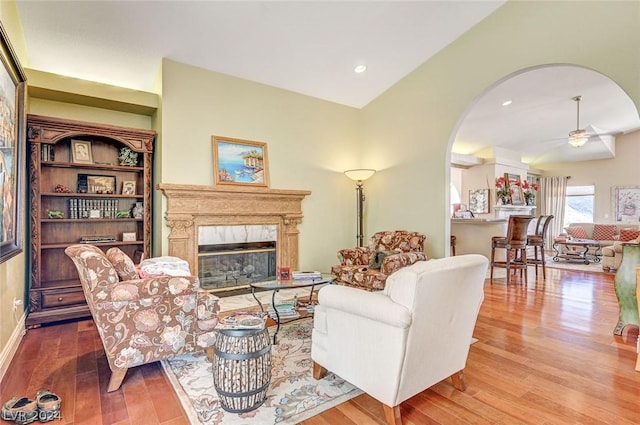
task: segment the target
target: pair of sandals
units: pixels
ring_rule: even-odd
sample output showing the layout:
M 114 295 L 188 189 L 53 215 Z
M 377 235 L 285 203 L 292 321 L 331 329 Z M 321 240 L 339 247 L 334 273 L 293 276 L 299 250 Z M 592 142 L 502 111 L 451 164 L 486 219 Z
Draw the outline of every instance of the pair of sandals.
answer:
M 47 422 L 60 418 L 61 400 L 59 396 L 48 390 L 44 389 L 37 392 L 35 400 L 25 397 L 15 397 L 3 404 L 1 412 L 2 419 L 8 421 L 12 421 L 19 425 L 29 424 L 38 420 L 41 422 Z

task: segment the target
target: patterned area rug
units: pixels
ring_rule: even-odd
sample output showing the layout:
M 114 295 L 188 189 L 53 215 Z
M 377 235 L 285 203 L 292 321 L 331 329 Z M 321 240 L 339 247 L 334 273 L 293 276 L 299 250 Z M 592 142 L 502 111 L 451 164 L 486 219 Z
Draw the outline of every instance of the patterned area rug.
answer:
M 183 355 L 161 362 L 166 374 L 173 386 L 192 424 L 257 425 L 267 425 L 276 424 L 293 425 L 361 394 L 361 390 L 330 372 L 324 379 L 317 381 L 312 377 L 311 344 L 312 319 L 306 319 L 284 325 L 278 334 L 278 344 L 272 347 L 272 376 L 267 397 L 263 405 L 252 412 L 241 414 L 225 412 L 221 407 L 213 384 L 212 368 L 204 353 Z

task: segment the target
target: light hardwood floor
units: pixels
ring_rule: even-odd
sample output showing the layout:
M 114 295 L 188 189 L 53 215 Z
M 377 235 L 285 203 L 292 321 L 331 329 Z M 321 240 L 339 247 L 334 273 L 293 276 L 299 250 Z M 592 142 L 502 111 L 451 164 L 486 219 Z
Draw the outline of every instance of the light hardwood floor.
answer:
M 619 313 L 613 285 L 613 275 L 547 269 L 547 281 L 538 280 L 530 269 L 528 288 L 516 277 L 507 288 L 502 278 L 485 284 L 485 297 L 474 335 L 480 340 L 471 347 L 466 371 L 467 392 L 456 391 L 449 382 L 442 382 L 401 404 L 403 424 L 636 424 L 640 422 L 640 372 L 634 372 L 637 327 L 628 326 L 622 338 L 612 334 Z M 0 400 L 4 402 L 13 396 L 33 395 L 41 388 L 50 388 L 63 397 L 62 420 L 55 424 L 187 424 L 184 413 L 159 364 L 146 365 L 129 371 L 122 388 L 114 393 L 106 393 L 108 367 L 92 320 L 83 320 L 28 331 L 8 372 L 0 385 Z M 380 404 L 365 394 L 306 421 L 302 425 L 384 424 L 384 415 Z

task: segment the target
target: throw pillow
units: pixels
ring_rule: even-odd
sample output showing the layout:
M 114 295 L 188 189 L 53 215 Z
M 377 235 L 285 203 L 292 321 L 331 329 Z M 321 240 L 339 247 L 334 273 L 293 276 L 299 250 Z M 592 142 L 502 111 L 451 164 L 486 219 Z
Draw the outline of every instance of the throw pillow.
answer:
M 631 241 L 636 239 L 640 237 L 640 230 L 631 228 L 623 228 L 620 232 L 619 239 L 620 241 L 625 242 Z
M 135 265 L 129 256 L 117 247 L 112 247 L 106 252 L 106 256 L 112 264 L 121 280 L 121 281 L 125 281 L 139 278 Z
M 391 251 L 375 251 L 371 258 L 370 265 L 369 263 L 369 268 L 376 269 L 380 269 L 382 265 L 384 258 L 385 258 L 390 255 L 396 254 L 402 252 L 398 250 L 393 250 Z
M 139 265 L 141 277 L 164 275 L 179 276 L 190 276 L 190 272 L 189 263 L 186 261 L 176 257 L 166 256 L 161 257 L 156 257 L 144 260 Z
M 571 226 L 566 228 L 567 233 L 574 238 L 579 239 L 586 239 L 589 237 L 588 236 L 583 226 Z
M 615 238 L 616 226 L 612 224 L 611 225 L 607 224 L 594 224 L 592 239 L 597 240 L 604 240 L 613 241 Z

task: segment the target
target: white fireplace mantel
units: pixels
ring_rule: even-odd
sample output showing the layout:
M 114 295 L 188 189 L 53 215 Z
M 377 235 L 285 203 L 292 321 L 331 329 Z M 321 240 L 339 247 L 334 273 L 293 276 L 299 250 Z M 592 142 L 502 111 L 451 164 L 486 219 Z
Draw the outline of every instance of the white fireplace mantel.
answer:
M 528 215 L 535 216 L 535 212 L 536 206 L 516 205 L 498 205 L 494 207 L 495 217 L 498 218 L 507 218 L 512 215 Z
M 277 226 L 277 266 L 291 267 L 292 271 L 298 268 L 298 225 L 303 217 L 301 202 L 311 191 L 258 188 L 247 186 L 214 186 L 167 184 L 162 183 L 156 186 L 167 198 L 166 224 L 171 230 L 169 237 L 169 255 L 182 258 L 189 263 L 192 273 L 198 276 L 198 235 L 200 226 L 249 225 L 254 224 L 267 225 L 272 224 Z

